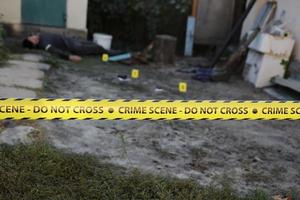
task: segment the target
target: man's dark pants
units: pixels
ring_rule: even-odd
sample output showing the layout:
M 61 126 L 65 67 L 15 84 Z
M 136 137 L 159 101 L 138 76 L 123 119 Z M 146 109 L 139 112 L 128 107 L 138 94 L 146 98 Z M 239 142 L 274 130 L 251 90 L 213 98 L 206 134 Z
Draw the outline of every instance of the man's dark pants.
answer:
M 101 55 L 105 53 L 110 53 L 101 46 L 89 41 L 84 41 L 72 39 L 68 39 L 66 42 L 68 47 L 68 50 L 73 53 L 77 55 Z

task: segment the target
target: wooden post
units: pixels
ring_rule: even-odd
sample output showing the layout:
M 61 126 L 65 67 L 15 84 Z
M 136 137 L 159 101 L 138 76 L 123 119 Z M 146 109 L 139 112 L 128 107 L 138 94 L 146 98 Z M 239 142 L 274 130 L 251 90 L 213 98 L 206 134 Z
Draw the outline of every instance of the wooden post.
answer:
M 200 0 L 193 0 L 192 9 L 192 16 L 195 17 L 197 16 L 198 5 L 198 1 Z
M 192 56 L 193 54 L 194 39 L 196 23 L 196 19 L 198 10 L 198 0 L 193 0 L 192 11 L 192 12 L 191 16 L 188 17 L 187 24 L 186 37 L 185 46 L 184 55 L 187 56 Z

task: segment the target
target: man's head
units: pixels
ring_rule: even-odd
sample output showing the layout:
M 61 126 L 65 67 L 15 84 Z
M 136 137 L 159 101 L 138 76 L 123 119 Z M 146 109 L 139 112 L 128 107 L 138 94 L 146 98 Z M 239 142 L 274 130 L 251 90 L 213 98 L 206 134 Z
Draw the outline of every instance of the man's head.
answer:
M 33 35 L 29 36 L 25 39 L 24 39 L 22 44 L 24 48 L 28 48 L 31 49 L 37 46 L 39 42 L 39 36 L 37 35 Z

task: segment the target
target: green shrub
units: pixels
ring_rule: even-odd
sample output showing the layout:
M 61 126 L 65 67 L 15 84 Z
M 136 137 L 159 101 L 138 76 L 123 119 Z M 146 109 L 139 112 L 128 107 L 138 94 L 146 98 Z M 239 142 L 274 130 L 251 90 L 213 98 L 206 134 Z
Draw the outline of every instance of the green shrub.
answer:
M 88 28 L 90 33 L 99 32 L 103 32 L 111 34 L 114 36 L 115 41 L 122 43 L 126 46 L 143 46 L 152 40 L 156 34 L 170 34 L 178 37 L 179 42 L 183 41 L 185 36 L 185 29 L 187 16 L 190 14 L 192 0 L 126 0 L 128 1 L 120 0 L 89 0 Z

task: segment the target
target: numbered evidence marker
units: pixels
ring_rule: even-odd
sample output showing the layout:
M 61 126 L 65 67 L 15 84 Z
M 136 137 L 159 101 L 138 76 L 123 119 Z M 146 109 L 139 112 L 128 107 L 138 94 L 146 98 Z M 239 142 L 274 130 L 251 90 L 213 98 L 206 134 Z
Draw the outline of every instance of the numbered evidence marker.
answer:
M 103 54 L 102 57 L 102 61 L 104 62 L 108 62 L 109 60 L 109 55 L 107 54 Z
M 131 77 L 134 79 L 135 79 L 139 78 L 140 74 L 139 70 L 137 69 L 133 69 L 131 73 Z
M 182 93 L 186 93 L 188 88 L 187 83 L 183 82 L 180 82 L 179 85 L 179 91 Z

